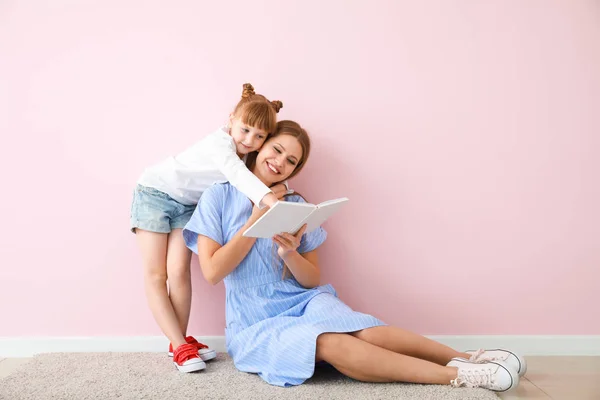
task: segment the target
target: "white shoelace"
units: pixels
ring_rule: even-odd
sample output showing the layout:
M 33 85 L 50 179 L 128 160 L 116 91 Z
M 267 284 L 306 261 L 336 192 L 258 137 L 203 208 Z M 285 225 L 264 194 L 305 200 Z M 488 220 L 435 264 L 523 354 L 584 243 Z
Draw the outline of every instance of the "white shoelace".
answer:
M 471 388 L 483 387 L 488 388 L 492 388 L 496 386 L 496 383 L 494 379 L 494 373 L 489 369 L 465 370 L 458 369 L 458 377 L 450 382 L 453 387 L 458 387 L 465 386 Z
M 502 361 L 501 357 L 496 357 L 488 355 L 484 355 L 485 351 L 484 349 L 480 349 L 470 356 L 469 361 L 476 363 L 482 363 L 488 361 Z

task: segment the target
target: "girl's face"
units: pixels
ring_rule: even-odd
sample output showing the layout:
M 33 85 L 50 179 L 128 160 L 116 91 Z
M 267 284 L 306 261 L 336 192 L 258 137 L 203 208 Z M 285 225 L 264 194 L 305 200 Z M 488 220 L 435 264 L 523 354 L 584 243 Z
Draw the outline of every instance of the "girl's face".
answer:
M 230 133 L 235 143 L 238 155 L 244 155 L 259 150 L 264 143 L 267 136 L 267 133 L 261 129 L 255 128 L 243 123 L 240 118 L 234 117 L 230 117 L 231 125 L 231 129 Z
M 261 149 L 257 156 L 255 167 L 253 172 L 267 183 L 271 184 L 284 181 L 295 169 L 303 155 L 302 147 L 299 141 L 293 136 L 283 133 L 268 140 Z

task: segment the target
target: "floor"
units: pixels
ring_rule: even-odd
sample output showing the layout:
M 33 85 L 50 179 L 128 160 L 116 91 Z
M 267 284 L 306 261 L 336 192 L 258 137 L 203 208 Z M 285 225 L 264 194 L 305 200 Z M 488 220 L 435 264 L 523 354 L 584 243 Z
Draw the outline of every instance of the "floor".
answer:
M 516 390 L 500 395 L 502 400 L 540 400 L 544 399 L 565 400 L 600 400 L 600 357 L 527 357 L 528 367 L 526 378 L 522 379 L 520 385 Z M 0 359 L 0 378 L 10 375 L 19 367 L 30 360 L 26 358 L 11 358 L 9 359 Z

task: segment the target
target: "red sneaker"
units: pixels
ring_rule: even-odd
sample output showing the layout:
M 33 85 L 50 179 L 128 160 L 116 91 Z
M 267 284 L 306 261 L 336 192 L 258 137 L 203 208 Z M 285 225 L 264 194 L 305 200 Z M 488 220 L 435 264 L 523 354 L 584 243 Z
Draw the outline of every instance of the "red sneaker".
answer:
M 197 350 L 198 350 L 198 354 L 203 361 L 213 360 L 216 356 L 216 351 L 211 349 L 206 345 L 197 341 L 194 337 L 190 336 L 185 337 L 187 343 L 196 346 Z M 171 343 L 169 346 L 168 356 L 173 357 L 173 348 Z
M 174 353 L 173 360 L 175 364 L 179 371 L 184 372 L 191 372 L 198 371 L 203 369 L 207 366 L 201 359 L 198 354 L 198 350 L 194 345 L 186 343 L 182 345 L 178 346 Z

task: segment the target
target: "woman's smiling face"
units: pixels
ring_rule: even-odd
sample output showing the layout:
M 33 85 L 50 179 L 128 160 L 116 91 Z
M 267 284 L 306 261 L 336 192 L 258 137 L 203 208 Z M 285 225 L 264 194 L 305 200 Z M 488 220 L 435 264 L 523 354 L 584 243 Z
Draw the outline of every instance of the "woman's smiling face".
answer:
M 284 181 L 291 175 L 302 158 L 303 154 L 302 147 L 298 139 L 290 135 L 284 133 L 267 140 L 261 149 L 257 156 L 254 173 L 265 181 L 271 184 Z

